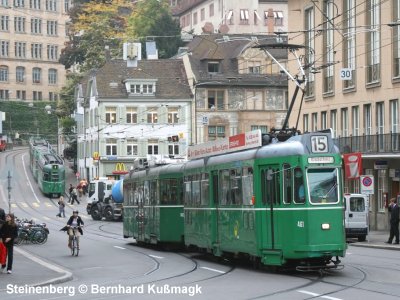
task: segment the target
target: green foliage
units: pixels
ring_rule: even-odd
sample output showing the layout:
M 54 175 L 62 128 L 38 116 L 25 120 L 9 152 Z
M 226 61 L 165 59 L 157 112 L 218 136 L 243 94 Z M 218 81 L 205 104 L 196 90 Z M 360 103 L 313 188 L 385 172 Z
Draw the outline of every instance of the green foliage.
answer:
M 33 107 L 31 107 L 25 103 L 10 101 L 0 101 L 0 111 L 6 112 L 6 119 L 3 123 L 3 133 L 14 139 L 16 133 L 20 133 L 20 138 L 24 140 L 29 140 L 29 137 L 33 135 L 39 135 L 48 140 L 52 143 L 56 143 L 57 139 L 57 116 L 54 114 L 48 114 L 45 108 L 46 105 L 49 105 L 49 102 L 35 102 Z

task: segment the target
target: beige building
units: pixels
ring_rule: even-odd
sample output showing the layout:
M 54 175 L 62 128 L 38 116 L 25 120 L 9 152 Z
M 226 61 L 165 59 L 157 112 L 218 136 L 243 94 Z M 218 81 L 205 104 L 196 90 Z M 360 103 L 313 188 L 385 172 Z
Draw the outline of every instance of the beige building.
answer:
M 308 83 L 303 104 L 300 113 L 300 131 L 310 131 L 331 128 L 343 153 L 362 152 L 363 174 L 374 175 L 375 187 L 370 204 L 370 223 L 372 229 L 384 229 L 388 228 L 387 200 L 399 194 L 400 158 L 399 116 L 400 68 L 399 27 L 397 22 L 400 18 L 400 0 L 383 1 L 373 0 L 359 2 L 354 0 L 332 1 L 310 1 L 288 0 L 289 19 L 289 39 L 292 43 L 306 46 L 302 51 L 305 56 L 306 76 Z M 359 192 L 361 189 L 359 180 L 346 180 L 344 192 Z M 298 100 L 291 118 L 291 124 L 295 123 L 301 105 Z M 294 85 L 289 84 L 289 95 L 293 95 Z M 297 65 L 290 64 L 291 72 L 296 72 Z
M 20 100 L 29 102 L 36 101 L 57 101 L 60 90 L 65 83 L 65 67 L 58 62 L 60 54 L 66 40 L 66 28 L 69 17 L 68 12 L 72 0 L 0 0 L 0 100 Z

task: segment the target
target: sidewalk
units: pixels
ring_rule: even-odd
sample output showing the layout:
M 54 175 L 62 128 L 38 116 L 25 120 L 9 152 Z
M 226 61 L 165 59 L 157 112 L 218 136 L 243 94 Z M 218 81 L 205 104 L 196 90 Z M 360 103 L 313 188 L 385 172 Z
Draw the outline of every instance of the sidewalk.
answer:
M 357 247 L 366 247 L 380 249 L 395 250 L 400 251 L 400 246 L 399 244 L 388 244 L 384 243 L 388 240 L 389 235 L 389 231 L 370 231 L 366 241 L 364 242 L 351 242 L 356 240 L 357 239 L 353 240 L 349 239 L 350 242 L 349 245 Z M 394 239 L 393 242 L 394 243 Z
M 62 283 L 73 279 L 71 273 L 56 266 L 48 263 L 37 257 L 30 254 L 24 250 L 17 246 L 18 247 L 14 247 L 14 255 L 13 274 L 7 274 L 5 270 L 4 273 L 0 273 L 0 296 L 7 291 L 7 285 L 11 284 L 14 286 L 22 286 L 26 285 L 35 286 Z

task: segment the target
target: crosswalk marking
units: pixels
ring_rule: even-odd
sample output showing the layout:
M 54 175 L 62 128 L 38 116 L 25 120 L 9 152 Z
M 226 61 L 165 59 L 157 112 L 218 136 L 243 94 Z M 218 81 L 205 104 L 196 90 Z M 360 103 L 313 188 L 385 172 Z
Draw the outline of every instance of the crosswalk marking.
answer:
M 17 205 L 14 203 L 12 203 L 11 206 L 13 208 L 17 208 Z
M 25 202 L 20 202 L 21 205 L 25 208 L 29 207 L 28 206 Z
M 48 207 L 52 207 L 52 204 L 47 202 L 44 204 Z
M 35 202 L 31 204 L 35 207 L 38 208 L 40 207 L 40 204 Z

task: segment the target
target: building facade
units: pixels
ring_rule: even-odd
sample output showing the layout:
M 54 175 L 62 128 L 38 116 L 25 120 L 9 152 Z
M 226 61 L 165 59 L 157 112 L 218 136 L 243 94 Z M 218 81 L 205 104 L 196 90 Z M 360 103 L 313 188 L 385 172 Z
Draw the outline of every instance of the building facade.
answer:
M 197 35 L 202 33 L 211 34 L 215 33 L 232 34 L 241 34 L 245 33 L 262 34 L 270 34 L 281 31 L 283 32 L 287 31 L 287 0 L 283 1 L 251 0 L 246 1 L 234 0 L 225 1 L 223 0 L 179 0 L 171 3 L 174 16 L 179 17 L 182 31 L 182 36 L 185 37 L 188 33 Z
M 137 158 L 146 158 L 150 161 L 161 162 L 169 159 L 186 157 L 187 147 L 192 139 L 191 130 L 191 108 L 192 98 L 185 74 L 182 60 L 139 60 L 137 67 L 127 67 L 127 62 L 123 60 L 109 60 L 102 68 L 87 75 L 77 89 L 76 97 L 77 101 L 78 147 L 78 167 L 79 177 L 91 180 L 97 177 L 106 177 L 118 179 L 134 167 L 134 163 Z
M 260 128 L 263 133 L 269 132 L 273 127 L 280 128 L 283 120 L 286 116 L 287 106 L 287 77 L 283 76 L 279 68 L 263 50 L 252 47 L 261 42 L 275 42 L 276 38 L 271 36 L 253 37 L 242 35 L 232 35 L 228 36 L 216 35 L 196 36 L 193 41 L 189 43 L 187 52 L 183 57 L 189 83 L 195 96 L 195 103 L 192 114 L 196 116 L 193 120 L 193 144 L 203 143 L 214 139 L 227 137 Z M 270 50 L 276 59 L 286 61 L 287 55 L 286 50 Z
M 71 6 L 71 0 L 60 1 L 54 0 L 0 0 L 0 100 L 17 100 L 30 102 L 35 101 L 57 101 L 61 87 L 65 84 L 66 69 L 58 61 L 61 51 L 67 38 L 66 32 L 69 18 L 68 13 Z
M 374 176 L 375 186 L 374 194 L 370 198 L 370 228 L 375 229 L 388 229 L 387 201 L 399 193 L 400 167 L 399 107 L 400 75 L 400 55 L 399 38 L 400 1 L 396 0 L 384 1 L 370 0 L 359 3 L 353 0 L 334 1 L 306 1 L 288 0 L 289 21 L 289 36 L 291 43 L 306 46 L 303 54 L 307 63 L 306 74 L 308 81 L 300 113 L 300 131 L 310 131 L 331 128 L 342 153 L 362 152 L 363 174 Z M 360 180 L 345 180 L 345 192 L 360 192 Z M 293 110 L 298 113 L 301 105 L 299 101 Z M 289 86 L 289 94 L 293 94 L 293 86 Z M 290 64 L 290 68 L 293 72 L 297 66 Z M 294 115 L 291 121 L 295 122 Z

